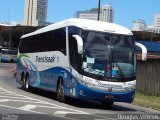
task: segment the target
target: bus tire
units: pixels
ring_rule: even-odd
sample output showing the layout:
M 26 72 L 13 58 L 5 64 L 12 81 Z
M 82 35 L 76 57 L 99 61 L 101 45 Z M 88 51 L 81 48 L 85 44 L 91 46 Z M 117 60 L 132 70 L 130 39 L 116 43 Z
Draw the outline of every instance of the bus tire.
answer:
M 14 63 L 14 60 L 12 59 L 11 58 L 10 63 Z
M 30 75 L 26 74 L 25 79 L 25 88 L 24 86 L 25 91 L 29 92 L 30 91 L 29 80 L 29 76 Z
M 65 94 L 64 93 L 64 83 L 62 79 L 63 78 L 59 78 L 58 82 L 57 83 L 57 97 L 58 101 L 63 102 L 65 102 L 66 98 Z
M 23 72 L 21 75 L 21 83 L 22 81 L 21 88 L 24 89 L 25 87 L 25 76 Z
M 28 92 L 30 90 L 29 81 L 29 77 L 26 73 L 26 76 L 23 72 L 21 78 L 22 81 L 22 85 L 21 88 L 26 91 Z

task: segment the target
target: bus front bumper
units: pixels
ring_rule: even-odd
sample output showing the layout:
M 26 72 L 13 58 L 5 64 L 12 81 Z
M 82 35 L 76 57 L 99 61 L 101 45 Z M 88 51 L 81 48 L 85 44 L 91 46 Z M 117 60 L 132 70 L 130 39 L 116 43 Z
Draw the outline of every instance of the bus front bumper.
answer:
M 100 101 L 108 101 L 119 102 L 123 102 L 132 103 L 134 98 L 135 92 L 135 90 L 133 90 L 125 92 L 107 92 L 95 90 L 86 86 L 79 84 L 78 83 L 77 97 L 83 100 L 87 100 Z

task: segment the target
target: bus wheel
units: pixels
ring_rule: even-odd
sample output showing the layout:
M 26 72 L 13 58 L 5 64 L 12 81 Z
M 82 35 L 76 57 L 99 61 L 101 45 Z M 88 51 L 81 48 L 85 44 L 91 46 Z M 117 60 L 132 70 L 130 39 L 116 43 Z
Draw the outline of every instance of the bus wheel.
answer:
M 66 97 L 64 93 L 64 84 L 62 80 L 59 80 L 58 84 L 57 85 L 57 99 L 61 102 L 65 102 Z
M 103 108 L 108 108 L 112 107 L 112 106 L 114 103 L 114 101 L 102 101 L 101 103 Z
M 27 74 L 26 77 L 23 73 L 21 78 L 22 80 L 22 84 L 21 88 L 26 91 L 29 91 L 30 87 L 29 86 L 29 78 Z
M 29 80 L 29 75 L 26 75 L 25 79 L 25 83 L 24 88 L 27 92 L 30 91 Z
M 25 76 L 22 72 L 21 79 L 22 82 L 21 87 L 23 89 L 25 89 Z
M 10 63 L 14 63 L 14 60 L 12 59 L 11 58 Z

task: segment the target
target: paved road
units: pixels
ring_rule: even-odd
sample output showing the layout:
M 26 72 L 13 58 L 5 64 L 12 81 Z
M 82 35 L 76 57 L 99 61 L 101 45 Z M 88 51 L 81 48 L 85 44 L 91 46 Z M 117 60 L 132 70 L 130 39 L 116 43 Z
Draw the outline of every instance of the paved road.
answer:
M 160 119 L 160 111 L 158 111 L 141 107 L 136 106 L 131 104 L 121 103 L 115 103 L 112 108 L 106 109 L 105 109 L 99 104 L 86 102 L 74 99 L 69 99 L 67 103 L 61 103 L 57 101 L 56 96 L 54 93 L 43 91 L 37 89 L 33 89 L 32 92 L 26 92 L 21 89 L 19 84 L 17 83 L 16 82 L 15 78 L 11 76 L 11 69 L 16 65 L 14 64 L 4 64 L 0 63 L 0 119 L 6 120 L 8 118 L 16 120 L 21 120 L 36 119 L 43 120 L 48 119 L 46 120 L 52 119 L 61 120 L 65 119 L 74 120 L 114 120 L 119 119 L 121 120 L 125 118 L 128 119 L 130 118 L 135 119 L 145 119 L 149 118 Z

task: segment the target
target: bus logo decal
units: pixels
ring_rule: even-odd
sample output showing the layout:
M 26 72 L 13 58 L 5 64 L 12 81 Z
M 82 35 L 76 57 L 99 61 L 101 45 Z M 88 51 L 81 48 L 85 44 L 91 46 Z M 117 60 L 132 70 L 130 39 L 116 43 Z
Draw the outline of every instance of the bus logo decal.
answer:
M 32 70 L 36 72 L 36 79 L 34 80 L 35 82 L 33 84 L 34 87 L 38 87 L 40 84 L 40 77 L 39 73 L 37 69 L 34 65 L 28 58 L 31 58 L 25 54 L 20 54 L 18 58 L 20 63 L 22 63 L 20 64 L 26 67 L 28 72 L 30 72 L 30 70 Z
M 41 56 L 36 56 L 36 58 L 35 62 L 39 62 L 37 63 L 41 62 L 44 63 L 42 62 L 47 63 L 59 62 L 59 57 L 56 57 L 55 55 L 51 57 L 46 56 L 40 57 Z

